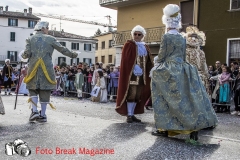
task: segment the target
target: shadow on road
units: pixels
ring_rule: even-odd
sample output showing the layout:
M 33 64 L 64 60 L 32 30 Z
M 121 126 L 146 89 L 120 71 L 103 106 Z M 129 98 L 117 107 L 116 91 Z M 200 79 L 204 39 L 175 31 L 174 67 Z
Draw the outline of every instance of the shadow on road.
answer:
M 131 123 L 133 124 L 125 123 L 116 123 L 112 124 L 101 132 L 100 134 L 96 135 L 96 137 L 92 139 L 90 143 L 94 146 L 101 147 L 101 146 L 104 147 L 109 146 L 107 147 L 114 146 L 118 143 L 122 143 L 129 140 L 142 133 L 148 131 L 145 129 L 146 125 L 147 124 L 137 123 Z M 97 144 L 98 143 L 100 144 Z
M 151 147 L 147 149 L 137 156 L 137 159 L 150 159 L 154 160 L 154 159 L 158 160 L 165 159 L 201 159 L 210 157 L 220 146 L 221 145 L 215 144 L 207 144 L 211 141 L 209 137 L 204 137 L 204 141 L 201 136 L 201 132 L 200 130 L 199 142 L 203 144 L 201 145 L 195 145 L 189 144 L 185 142 L 186 136 L 177 136 L 180 138 L 170 137 L 158 137 L 155 142 Z M 210 130 L 204 132 L 207 132 L 212 135 L 212 130 Z M 181 138 L 184 137 L 183 139 Z
M 17 138 L 22 138 L 29 138 L 30 134 L 28 137 L 26 133 L 29 132 L 34 133 L 37 129 L 38 124 L 32 123 L 27 123 L 25 124 L 17 125 L 1 126 L 0 127 L 0 138 L 3 138 L 8 137 L 6 138 L 13 137 L 15 139 L 17 135 Z M 21 136 L 23 136 L 25 137 L 22 137 Z M 20 135 L 22 135 L 20 136 L 20 137 L 19 136 Z

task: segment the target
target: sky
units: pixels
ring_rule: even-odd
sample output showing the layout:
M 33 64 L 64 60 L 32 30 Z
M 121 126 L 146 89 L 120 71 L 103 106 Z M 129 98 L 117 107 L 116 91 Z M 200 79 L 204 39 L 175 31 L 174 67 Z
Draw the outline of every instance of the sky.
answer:
M 0 6 L 4 7 L 8 5 L 8 11 L 14 11 L 23 12 L 23 10 L 32 7 L 32 13 L 39 13 L 51 15 L 62 16 L 69 18 L 92 21 L 109 24 L 109 20 L 104 16 L 111 15 L 112 26 L 117 24 L 117 12 L 118 11 L 99 6 L 99 0 L 49 0 L 45 1 L 39 0 L 0 0 Z M 108 31 L 108 28 L 100 26 L 74 22 L 66 21 L 61 20 L 61 28 L 66 32 L 89 37 L 94 35 L 98 28 L 103 32 Z M 58 32 L 60 29 L 60 19 L 54 19 L 50 18 L 40 17 L 42 21 L 47 21 L 50 23 L 49 28 L 52 29 L 56 28 Z

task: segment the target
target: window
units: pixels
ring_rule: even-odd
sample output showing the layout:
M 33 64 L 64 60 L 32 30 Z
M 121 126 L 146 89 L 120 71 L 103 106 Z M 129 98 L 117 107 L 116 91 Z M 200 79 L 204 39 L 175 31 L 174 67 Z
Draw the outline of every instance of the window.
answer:
M 74 62 L 76 66 L 78 63 L 79 65 L 79 58 L 72 58 L 71 60 L 71 64 L 72 66 Z
M 181 30 L 185 32 L 186 32 L 186 28 L 187 28 L 189 24 L 194 24 L 194 0 L 187 0 L 189 1 L 184 1 L 180 2 L 181 9 L 182 23 L 182 28 Z
M 113 47 L 113 40 L 109 40 L 109 48 Z
M 84 51 L 91 51 L 91 44 L 84 44 Z
M 66 62 L 66 57 L 58 57 L 58 65 L 61 65 L 62 62 Z
M 98 61 L 98 57 L 95 57 L 95 63 L 99 62 Z
M 8 55 L 7 56 L 9 60 L 10 58 L 10 61 L 18 61 L 17 58 L 17 52 L 15 51 L 8 51 Z
M 37 23 L 37 21 L 29 20 L 28 21 L 28 27 L 30 28 L 34 28 Z
M 10 41 L 15 41 L 15 32 L 10 32 Z
M 101 56 L 101 61 L 104 65 L 105 61 L 105 56 Z
M 238 40 L 230 40 L 229 43 L 229 61 L 231 62 L 235 61 L 239 62 L 240 60 L 240 39 L 236 39 Z
M 92 59 L 90 58 L 83 58 L 83 62 L 87 63 L 89 66 L 92 64 Z M 96 58 L 97 58 L 97 57 L 96 56 Z
M 231 9 L 240 9 L 240 0 L 231 0 Z
M 18 26 L 18 19 L 13 19 L 9 18 L 8 21 L 8 26 Z
M 59 42 L 61 45 L 66 47 L 66 42 Z
M 95 48 L 95 50 L 98 50 L 98 43 L 96 43 Z
M 108 58 L 108 63 L 112 63 L 112 55 L 109 55 Z
M 79 43 L 72 43 L 71 49 L 75 50 L 79 50 Z
M 105 49 L 105 41 L 102 41 L 102 49 Z

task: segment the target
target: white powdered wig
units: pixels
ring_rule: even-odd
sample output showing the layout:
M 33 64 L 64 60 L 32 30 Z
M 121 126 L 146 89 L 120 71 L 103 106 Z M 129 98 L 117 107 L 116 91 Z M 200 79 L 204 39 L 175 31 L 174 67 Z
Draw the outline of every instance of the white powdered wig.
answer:
M 136 32 L 137 31 L 142 33 L 143 35 L 142 41 L 143 40 L 146 34 L 146 32 L 144 28 L 142 26 L 138 25 L 134 27 L 131 32 L 132 38 L 134 38 L 134 32 Z
M 6 58 L 5 63 L 9 61 L 10 64 L 10 59 L 7 59 Z
M 178 5 L 172 4 L 168 4 L 163 10 L 164 16 L 163 14 L 162 21 L 164 25 L 165 23 L 166 27 L 167 28 L 174 28 L 178 29 L 182 28 L 181 19 L 180 8 Z
M 37 23 L 34 28 L 34 31 L 41 31 L 42 28 L 47 28 L 49 26 L 49 22 L 45 21 L 41 21 Z

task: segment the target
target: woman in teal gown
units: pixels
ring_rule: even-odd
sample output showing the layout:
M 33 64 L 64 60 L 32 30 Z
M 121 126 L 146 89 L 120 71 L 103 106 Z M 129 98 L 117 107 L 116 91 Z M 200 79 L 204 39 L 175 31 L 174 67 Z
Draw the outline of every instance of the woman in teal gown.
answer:
M 179 6 L 171 4 L 165 7 L 164 10 L 163 23 L 166 25 L 167 33 L 163 35 L 158 56 L 158 60 L 159 66 L 152 70 L 152 83 L 151 81 L 152 89 L 151 88 L 152 96 L 152 103 L 154 110 L 154 117 L 157 131 L 151 133 L 154 135 L 167 136 L 174 136 L 178 134 L 190 134 L 190 139 L 198 140 L 198 130 L 209 127 L 216 126 L 218 121 L 215 113 L 213 109 L 205 88 L 202 83 L 197 70 L 195 67 L 186 62 L 186 40 L 178 33 L 177 29 L 181 27 L 181 15 L 179 12 Z

